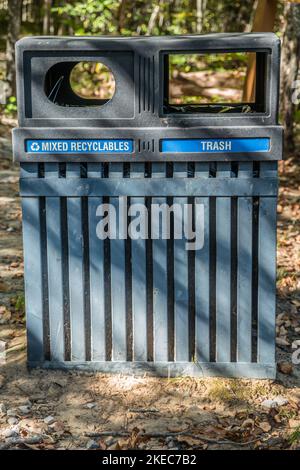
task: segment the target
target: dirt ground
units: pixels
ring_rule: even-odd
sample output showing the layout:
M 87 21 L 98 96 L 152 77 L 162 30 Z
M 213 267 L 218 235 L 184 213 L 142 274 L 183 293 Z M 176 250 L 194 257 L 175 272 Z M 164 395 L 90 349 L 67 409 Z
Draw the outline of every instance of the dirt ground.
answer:
M 9 128 L 0 127 L 0 391 L 0 448 L 67 449 L 126 449 L 130 448 L 151 449 L 277 449 L 300 448 L 300 366 L 291 363 L 293 351 L 297 350 L 297 341 L 300 337 L 300 218 L 300 174 L 294 160 L 290 159 L 280 164 L 281 176 L 278 234 L 278 282 L 277 357 L 280 369 L 276 381 L 266 380 L 192 379 L 186 378 L 168 379 L 74 372 L 61 372 L 37 370 L 29 372 L 26 367 L 26 343 L 25 334 L 20 201 L 18 195 L 18 168 L 12 164 Z

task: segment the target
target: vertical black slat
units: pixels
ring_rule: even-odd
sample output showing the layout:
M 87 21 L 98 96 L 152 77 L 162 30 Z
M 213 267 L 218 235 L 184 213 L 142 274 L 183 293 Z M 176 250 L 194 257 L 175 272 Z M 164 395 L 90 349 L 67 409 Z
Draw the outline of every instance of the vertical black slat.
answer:
M 230 292 L 231 308 L 230 306 L 231 314 L 230 327 L 231 349 L 231 355 L 230 353 L 231 362 L 236 362 L 237 358 L 237 270 L 238 266 L 237 259 L 237 234 L 238 229 L 237 220 L 238 204 L 237 197 L 233 196 L 231 199 L 231 237 L 230 241 L 231 259 L 231 285 Z M 237 177 L 238 175 L 239 166 L 237 162 L 231 162 L 231 177 Z
M 209 200 L 209 287 L 210 285 L 209 294 L 210 325 L 210 337 L 209 341 L 210 349 L 210 361 L 215 363 L 216 359 L 216 197 L 210 197 Z M 217 165 L 214 161 L 209 164 L 209 178 L 216 178 L 216 169 Z
M 40 208 L 40 221 L 41 239 L 42 261 L 42 279 L 43 301 L 43 332 L 44 354 L 45 360 L 50 360 L 50 333 L 49 310 L 48 278 L 47 257 L 47 249 L 46 226 L 46 206 L 45 197 L 41 197 L 39 206 Z
M 147 69 L 148 75 L 148 104 L 147 108 L 148 112 L 150 111 L 151 107 L 151 97 L 153 92 L 152 88 L 151 73 L 151 64 L 152 66 L 151 58 L 149 58 L 147 59 L 148 65 L 148 71 Z
M 236 363 L 237 357 L 237 198 L 232 196 L 231 201 L 231 268 L 230 266 L 231 274 L 231 284 L 230 293 L 231 305 L 230 309 L 231 313 L 230 327 L 231 349 L 231 361 Z
M 259 217 L 259 197 L 253 197 L 252 212 L 252 278 L 252 293 L 251 297 L 252 311 L 251 319 L 252 327 L 251 335 L 252 333 L 251 344 L 251 362 L 257 362 L 257 329 L 258 323 L 257 319 L 258 307 L 258 300 L 257 296 L 258 292 L 258 249 L 259 229 L 259 225 L 258 221 Z
M 71 332 L 70 327 L 71 323 L 70 316 L 69 277 L 69 262 L 68 251 L 69 253 L 68 244 L 68 231 L 67 208 L 67 198 L 63 197 L 61 199 L 61 219 L 62 247 L 62 274 L 63 296 L 63 310 L 64 332 L 64 340 L 65 350 L 64 361 L 71 361 Z
M 89 241 L 89 213 L 88 198 L 83 196 L 81 205 L 82 213 L 81 211 L 82 223 L 83 251 L 83 278 L 84 300 L 84 313 L 85 335 L 85 356 L 87 361 L 91 361 L 91 319 L 90 296 L 90 264 Z
M 170 212 L 170 238 L 166 241 L 167 245 L 167 289 L 168 319 L 168 361 L 174 361 L 175 353 L 175 320 L 174 297 L 174 267 L 175 269 L 174 262 L 174 216 L 173 212 Z M 172 162 L 167 162 L 166 167 L 166 178 L 173 178 L 173 173 L 174 167 Z M 171 208 L 173 201 L 173 197 L 171 196 L 166 197 L 166 202 L 169 208 Z
M 111 296 L 111 250 L 110 239 L 106 238 L 104 241 L 104 290 L 105 294 L 104 299 L 105 323 L 105 351 L 106 361 L 112 361 L 112 319 Z M 103 204 L 109 204 L 109 197 L 103 197 Z
M 139 56 L 138 61 L 138 112 L 141 113 L 141 86 L 142 82 L 141 73 L 141 66 L 142 58 L 143 57 Z
M 155 58 L 156 57 L 152 56 L 152 113 L 154 113 L 155 109 L 155 98 L 156 94 L 155 85 Z
M 82 200 L 82 223 L 83 245 L 83 269 L 84 277 L 83 281 L 84 285 L 84 311 L 85 333 L 85 355 L 86 361 L 91 361 L 91 321 L 90 298 L 90 273 L 89 269 L 90 263 L 89 233 L 89 220 L 88 201 L 88 197 L 84 197 Z
M 143 89 L 142 87 L 143 93 L 143 109 L 145 112 L 146 108 L 146 89 L 147 91 L 146 82 L 146 59 L 144 56 L 142 59 L 142 79 Z
M 147 361 L 153 362 L 154 356 L 154 342 L 153 319 L 153 251 L 151 233 L 152 229 L 151 206 L 151 197 L 146 197 L 145 202 L 147 210 L 148 218 L 148 236 L 146 240 L 146 294 L 147 316 Z M 152 165 L 149 161 L 149 163 L 145 163 L 145 178 L 152 178 Z
M 43 291 L 43 323 L 44 345 L 44 356 L 46 360 L 50 360 L 50 334 L 49 311 L 49 305 L 48 282 L 47 252 L 46 224 L 46 201 L 45 197 L 40 197 L 40 216 L 41 238 L 42 260 L 42 269 Z M 44 163 L 38 163 L 38 178 L 44 178 L 45 172 L 45 167 Z
M 128 215 L 126 215 L 126 221 L 127 237 L 125 240 L 125 292 L 126 300 L 125 298 L 126 310 L 126 334 L 127 356 L 127 361 L 133 361 L 133 310 L 132 287 L 132 251 L 131 240 L 128 234 L 129 224 L 129 220 Z M 130 177 L 130 171 L 131 165 L 128 163 L 124 163 L 123 168 L 123 174 L 124 178 Z M 127 214 L 130 208 L 131 200 L 130 196 L 127 199 Z
M 196 360 L 196 306 L 195 283 L 195 250 L 188 250 L 188 299 L 189 337 L 189 360 L 192 361 Z M 191 225 L 193 232 L 195 231 L 195 222 L 196 208 L 195 197 L 187 197 L 188 204 L 192 207 L 191 221 L 190 216 L 188 221 Z M 187 176 L 191 178 L 195 177 L 195 162 L 189 162 L 187 166 Z

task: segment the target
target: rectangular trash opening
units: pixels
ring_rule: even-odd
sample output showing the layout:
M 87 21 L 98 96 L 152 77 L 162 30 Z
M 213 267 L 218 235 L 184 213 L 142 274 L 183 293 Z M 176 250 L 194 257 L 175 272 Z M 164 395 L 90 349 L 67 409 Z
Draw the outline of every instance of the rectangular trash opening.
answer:
M 163 55 L 164 67 L 164 109 L 165 113 L 241 113 L 258 113 L 265 112 L 267 87 L 266 78 L 268 74 L 268 52 L 251 52 L 247 51 L 237 52 L 216 51 L 207 53 L 169 53 Z M 253 88 L 251 95 L 247 96 L 247 70 L 252 64 Z
M 147 47 L 137 39 L 53 38 L 46 44 L 33 38 L 20 41 L 17 50 L 20 70 L 36 63 L 34 57 L 49 59 L 49 66 L 35 70 L 36 82 L 31 84 L 33 95 L 45 101 L 29 106 L 30 114 L 21 105 L 20 128 L 14 130 L 14 154 L 21 167 L 20 189 L 22 198 L 27 328 L 28 332 L 28 362 L 30 366 L 76 368 L 120 372 L 148 373 L 160 375 L 217 375 L 243 377 L 275 377 L 275 315 L 277 163 L 282 153 L 282 131 L 277 121 L 279 43 L 273 34 L 246 34 L 242 35 L 215 35 L 180 38 L 147 38 Z M 264 110 L 256 113 L 201 113 L 166 115 L 162 75 L 165 55 L 184 51 L 257 50 L 268 58 L 262 77 L 264 84 Z M 75 106 L 62 106 L 46 101 L 43 84 L 47 70 L 65 57 L 73 64 L 80 57 L 100 59 L 103 49 L 116 80 L 116 92 L 110 103 L 110 121 L 100 106 L 83 106 L 81 115 Z M 128 79 L 123 84 L 128 93 L 120 99 L 131 101 L 126 112 L 118 116 L 118 78 L 113 65 L 114 56 L 120 71 L 120 58 L 126 51 L 133 60 Z M 23 77 L 19 74 L 19 93 L 22 99 Z M 196 234 L 195 241 L 185 231 L 187 226 Z M 104 224 L 110 231 L 110 237 L 103 236 Z M 49 106 L 47 114 L 41 108 L 44 102 Z M 162 237 L 162 230 L 169 230 L 166 237 Z

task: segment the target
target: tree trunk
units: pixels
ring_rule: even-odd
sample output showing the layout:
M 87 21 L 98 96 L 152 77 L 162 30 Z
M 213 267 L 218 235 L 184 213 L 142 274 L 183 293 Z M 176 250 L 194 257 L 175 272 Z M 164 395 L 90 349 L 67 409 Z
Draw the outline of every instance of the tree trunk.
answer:
M 50 31 L 51 23 L 51 11 L 52 1 L 50 0 L 44 0 L 43 15 L 43 35 L 49 35 Z
M 196 24 L 196 31 L 198 34 L 202 33 L 203 29 L 203 24 L 204 14 L 206 7 L 206 0 L 196 0 L 196 15 L 197 19 Z
M 276 15 L 277 5 L 277 0 L 258 0 L 254 16 L 252 28 L 251 27 L 252 32 L 272 32 L 274 27 Z M 255 92 L 256 57 L 255 54 L 251 54 L 249 60 L 246 78 L 244 86 L 243 95 L 243 101 L 248 102 L 253 101 Z
M 126 22 L 126 16 L 127 0 L 121 0 L 118 11 L 118 24 L 117 29 L 119 34 L 121 34 Z
M 294 133 L 294 126 L 295 104 L 293 98 L 295 92 L 294 88 L 298 73 L 300 73 L 300 17 L 300 4 L 287 3 L 285 7 L 284 14 L 285 21 L 284 30 L 282 49 L 281 76 L 281 112 L 283 123 L 285 130 L 285 148 L 291 153 L 295 148 Z
M 21 18 L 21 14 L 22 0 L 8 0 L 8 26 L 6 48 L 6 79 L 8 86 L 7 92 L 8 96 L 16 96 L 16 79 L 15 56 L 15 44 L 18 39 L 20 34 Z

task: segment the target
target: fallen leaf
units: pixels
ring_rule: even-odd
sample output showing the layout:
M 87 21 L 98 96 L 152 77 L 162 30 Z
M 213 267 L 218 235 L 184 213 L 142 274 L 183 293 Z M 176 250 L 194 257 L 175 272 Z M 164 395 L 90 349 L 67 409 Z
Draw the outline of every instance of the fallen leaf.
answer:
M 99 448 L 102 450 L 106 450 L 107 448 L 107 446 L 105 442 L 103 441 L 105 440 L 100 439 L 98 440 Z
M 260 428 L 261 429 L 265 432 L 269 432 L 271 429 L 271 425 L 266 421 L 259 423 L 258 425 Z
M 298 428 L 296 427 L 300 426 L 300 420 L 298 419 L 289 419 L 289 427 L 293 429 L 294 428 Z
M 249 418 L 247 419 L 243 422 L 241 427 L 244 428 L 250 427 L 254 427 L 254 423 L 255 424 L 253 419 Z
M 1 373 L 0 376 L 0 388 L 2 388 L 4 386 L 5 382 L 5 378 Z
M 173 433 L 181 432 L 185 431 L 190 427 L 187 425 L 185 426 L 171 425 L 167 427 L 167 430 Z
M 291 363 L 285 362 L 279 362 L 278 365 L 278 370 L 282 373 L 287 375 L 291 375 L 293 371 L 293 365 Z
M 276 344 L 279 346 L 289 346 L 290 344 L 288 340 L 286 338 L 282 337 L 277 337 L 276 340 Z
M 179 442 L 186 443 L 188 446 L 193 447 L 201 445 L 203 443 L 200 438 L 189 436 L 176 436 L 176 440 Z

